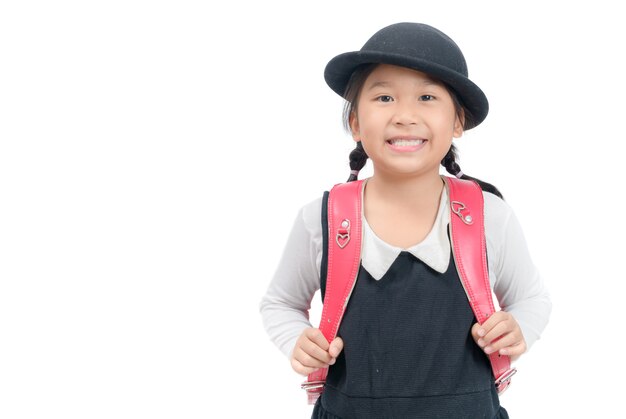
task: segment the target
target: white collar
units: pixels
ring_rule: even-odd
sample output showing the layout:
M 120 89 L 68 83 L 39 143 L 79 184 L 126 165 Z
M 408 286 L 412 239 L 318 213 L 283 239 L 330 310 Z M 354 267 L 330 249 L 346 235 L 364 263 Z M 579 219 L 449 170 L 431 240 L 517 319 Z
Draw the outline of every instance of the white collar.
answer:
M 445 273 L 448 268 L 450 257 L 450 244 L 447 234 L 447 227 L 449 223 L 448 198 L 447 187 L 444 186 L 440 201 L 437 215 L 432 229 L 423 241 L 407 249 L 392 246 L 381 239 L 376 235 L 367 222 L 364 215 L 362 216 L 363 232 L 363 243 L 361 261 L 363 267 L 374 279 L 379 280 L 383 277 L 401 252 L 407 251 L 439 273 Z

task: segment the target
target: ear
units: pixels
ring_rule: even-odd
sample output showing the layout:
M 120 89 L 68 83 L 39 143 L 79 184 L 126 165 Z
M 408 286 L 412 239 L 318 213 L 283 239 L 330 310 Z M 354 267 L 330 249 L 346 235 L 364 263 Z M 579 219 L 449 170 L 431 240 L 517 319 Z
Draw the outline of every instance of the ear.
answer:
M 455 138 L 459 138 L 463 135 L 464 129 L 464 110 L 461 110 L 461 115 L 456 115 L 453 131 L 453 137 Z
M 352 136 L 354 141 L 358 142 L 361 138 L 360 137 L 360 131 L 359 126 L 358 119 L 356 115 L 356 112 L 352 112 L 349 117 L 349 124 L 351 131 Z

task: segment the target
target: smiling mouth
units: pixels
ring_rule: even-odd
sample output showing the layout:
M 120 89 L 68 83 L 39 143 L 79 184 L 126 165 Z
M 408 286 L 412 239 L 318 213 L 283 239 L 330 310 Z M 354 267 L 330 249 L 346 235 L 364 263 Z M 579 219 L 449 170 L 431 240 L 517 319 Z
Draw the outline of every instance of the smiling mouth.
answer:
M 396 147 L 415 147 L 420 145 L 424 143 L 426 140 L 422 139 L 390 139 L 386 141 L 387 143 Z

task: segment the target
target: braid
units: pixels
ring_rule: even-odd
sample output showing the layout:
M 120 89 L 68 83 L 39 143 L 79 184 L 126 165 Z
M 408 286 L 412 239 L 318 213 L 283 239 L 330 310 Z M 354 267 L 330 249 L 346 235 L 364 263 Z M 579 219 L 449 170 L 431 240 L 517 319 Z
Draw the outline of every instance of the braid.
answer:
M 368 156 L 363 147 L 361 141 L 358 141 L 356 146 L 354 150 L 352 150 L 349 156 L 350 162 L 349 164 L 352 171 L 359 171 L 365 166 Z M 347 181 L 348 182 L 354 181 L 358 179 L 358 174 L 351 173 Z
M 450 149 L 442 161 L 441 164 L 446 168 L 447 172 L 455 176 L 461 171 L 460 167 L 456 162 L 457 154 L 456 149 L 456 145 L 452 144 Z
M 482 181 L 478 179 L 467 175 L 462 173 L 460 167 L 456 161 L 457 157 L 456 146 L 453 144 L 441 163 L 446 169 L 448 173 L 456 176 L 461 173 L 460 179 L 472 180 L 479 184 L 479 185 L 483 191 L 489 192 L 503 199 L 504 199 L 502 195 L 498 189 L 494 186 L 488 183 Z

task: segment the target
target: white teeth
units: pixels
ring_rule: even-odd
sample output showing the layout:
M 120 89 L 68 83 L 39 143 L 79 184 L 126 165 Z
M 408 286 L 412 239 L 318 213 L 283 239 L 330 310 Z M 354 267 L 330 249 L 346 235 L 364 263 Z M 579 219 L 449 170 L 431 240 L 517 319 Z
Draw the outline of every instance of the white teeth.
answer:
M 401 146 L 416 146 L 421 144 L 425 141 L 421 139 L 414 140 L 398 139 L 393 139 L 389 141 L 392 145 L 403 147 Z

